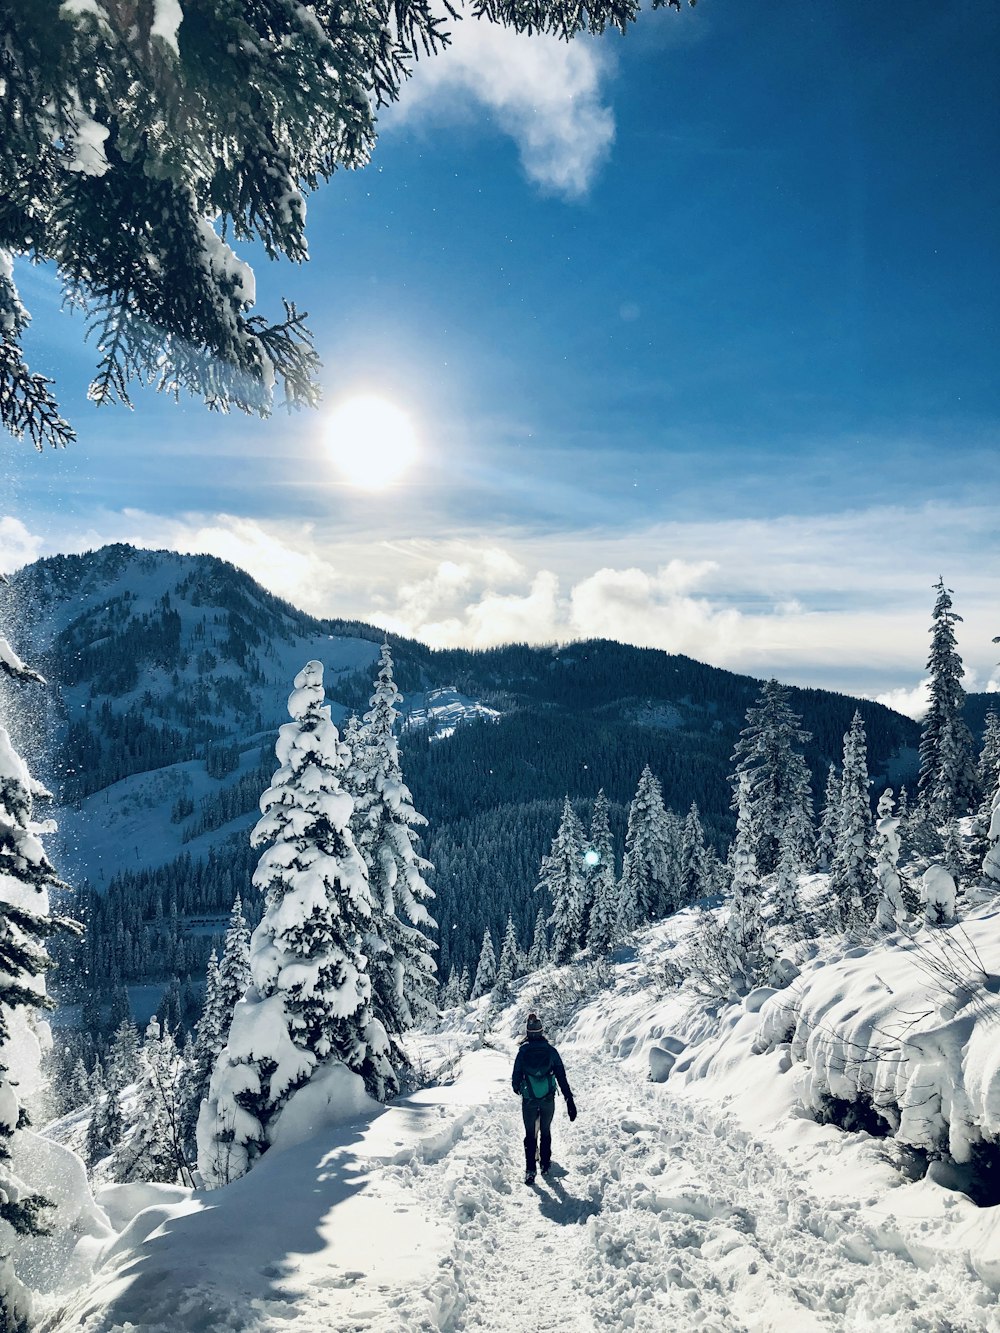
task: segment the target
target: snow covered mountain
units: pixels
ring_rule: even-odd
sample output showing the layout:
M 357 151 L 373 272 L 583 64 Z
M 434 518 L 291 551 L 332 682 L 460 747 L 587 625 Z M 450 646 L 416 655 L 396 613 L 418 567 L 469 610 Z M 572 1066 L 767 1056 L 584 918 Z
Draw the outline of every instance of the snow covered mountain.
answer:
M 46 708 L 26 714 L 17 739 L 60 796 L 59 869 L 75 884 L 147 894 L 149 921 L 164 917 L 173 898 L 192 945 L 188 956 L 162 965 L 183 975 L 199 973 L 210 945 L 213 915 L 225 911 L 249 864 L 245 835 L 273 767 L 273 742 L 294 673 L 310 658 L 322 660 L 336 721 L 367 704 L 381 631 L 355 622 L 317 620 L 266 592 L 249 575 L 213 557 L 142 551 L 118 544 L 84 555 L 44 559 L 20 571 L 3 591 L 0 609 L 15 647 L 41 666 L 51 684 Z M 525 936 L 535 913 L 532 891 L 539 860 L 554 830 L 563 796 L 589 800 L 604 786 L 618 822 L 647 761 L 662 779 L 667 800 L 681 814 L 696 800 L 708 833 L 720 847 L 731 833 L 729 773 L 733 744 L 759 682 L 675 655 L 599 641 L 546 650 L 517 646 L 483 652 L 439 651 L 391 636 L 397 679 L 404 693 L 404 767 L 418 807 L 430 820 L 428 852 L 439 868 L 435 883 L 443 965 L 467 963 L 486 926 L 499 933 L 509 910 Z M 875 780 L 908 781 L 915 770 L 917 725 L 879 705 L 817 690 L 792 690 L 792 701 L 814 738 L 806 753 L 820 787 L 856 706 L 865 718 Z M 145 979 L 141 959 L 127 979 L 135 986 Z

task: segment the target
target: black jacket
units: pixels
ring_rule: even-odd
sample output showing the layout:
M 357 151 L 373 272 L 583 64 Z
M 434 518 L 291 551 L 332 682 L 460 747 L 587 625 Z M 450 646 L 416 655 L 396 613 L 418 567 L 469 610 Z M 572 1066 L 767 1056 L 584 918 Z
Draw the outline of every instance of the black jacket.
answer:
M 531 1034 L 520 1046 L 515 1059 L 512 1076 L 512 1085 L 514 1093 L 521 1095 L 523 1081 L 527 1072 L 540 1073 L 551 1072 L 555 1077 L 561 1092 L 567 1100 L 572 1100 L 572 1095 L 561 1058 L 557 1050 L 541 1035 Z

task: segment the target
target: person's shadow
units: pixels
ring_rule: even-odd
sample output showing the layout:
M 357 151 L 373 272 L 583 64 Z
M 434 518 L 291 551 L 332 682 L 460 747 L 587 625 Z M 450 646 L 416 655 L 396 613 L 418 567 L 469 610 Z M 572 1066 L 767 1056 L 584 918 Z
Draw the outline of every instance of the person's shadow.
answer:
M 541 1181 L 536 1182 L 534 1188 L 539 1200 L 540 1213 L 546 1218 L 561 1225 L 581 1225 L 601 1211 L 601 1203 L 599 1199 L 583 1198 L 576 1197 L 567 1191 L 560 1177 L 567 1173 L 555 1167 L 552 1172 Z

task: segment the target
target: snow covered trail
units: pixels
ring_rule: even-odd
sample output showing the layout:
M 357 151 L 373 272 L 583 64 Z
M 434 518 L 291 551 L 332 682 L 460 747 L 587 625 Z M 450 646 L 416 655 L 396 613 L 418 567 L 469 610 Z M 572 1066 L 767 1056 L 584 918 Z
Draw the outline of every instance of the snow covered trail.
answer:
M 521 1124 L 517 1098 L 498 1098 L 476 1113 L 461 1139 L 440 1160 L 394 1168 L 431 1216 L 450 1207 L 456 1232 L 453 1275 L 460 1295 L 444 1327 L 455 1331 L 570 1330 L 575 1333 L 622 1328 L 655 1333 L 692 1329 L 725 1331 L 844 1329 L 937 1333 L 1000 1329 L 996 1298 L 959 1256 L 914 1259 L 893 1230 L 864 1222 L 854 1207 L 812 1197 L 785 1162 L 726 1117 L 647 1082 L 610 1057 L 576 1056 L 566 1048 L 567 1065 L 581 1111 L 571 1127 L 560 1100 L 554 1129 L 554 1159 L 566 1171 L 527 1187 L 522 1183 Z
M 830 1169 L 816 1177 L 816 1144 L 803 1156 L 778 1151 L 722 1109 L 645 1078 L 640 1067 L 567 1040 L 561 1049 L 581 1113 L 571 1126 L 560 1098 L 553 1130 L 555 1172 L 528 1188 L 523 1182 L 521 1106 L 508 1085 L 513 1049 L 465 1052 L 454 1083 L 425 1089 L 374 1117 L 267 1155 L 250 1174 L 225 1190 L 145 1209 L 119 1235 L 89 1287 L 53 1302 L 41 1328 L 51 1333 L 276 1333 L 293 1328 L 299 1333 L 673 1333 L 811 1333 L 811 1329 L 882 1333 L 1000 1333 L 996 1293 L 974 1274 L 965 1251 L 941 1249 L 939 1229 L 895 1224 L 888 1211 L 910 1204 L 924 1186 L 896 1187 L 887 1167 L 860 1175 L 885 1187 L 862 1196 L 831 1131 L 800 1121 L 829 1155 Z

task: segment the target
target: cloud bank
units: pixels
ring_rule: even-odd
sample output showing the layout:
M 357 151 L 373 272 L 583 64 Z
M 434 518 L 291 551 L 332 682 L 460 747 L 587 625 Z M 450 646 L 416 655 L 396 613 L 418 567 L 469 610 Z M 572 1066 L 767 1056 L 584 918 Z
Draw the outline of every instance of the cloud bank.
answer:
M 1000 561 L 986 541 L 993 514 L 984 508 L 883 508 L 816 517 L 665 524 L 632 533 L 532 534 L 524 531 L 443 537 L 418 534 L 401 539 L 222 514 L 169 518 L 132 509 L 105 516 L 96 532 L 59 533 L 59 550 L 80 550 L 103 541 L 124 540 L 142 546 L 215 554 L 245 568 L 269 589 L 316 615 L 362 619 L 437 646 L 487 646 L 516 640 L 540 644 L 601 636 L 680 653 L 733 670 L 872 696 L 915 716 L 925 707 L 924 671 L 935 580 L 941 556 L 964 623 L 958 629 L 969 689 L 1000 688 L 993 635 L 998 631 L 995 593 Z M 14 519 L 0 522 L 22 562 L 50 548 Z

